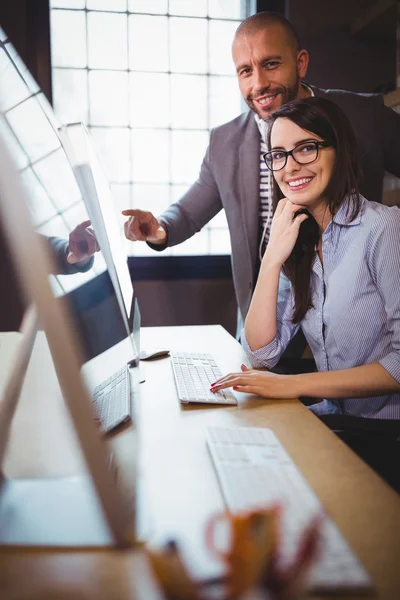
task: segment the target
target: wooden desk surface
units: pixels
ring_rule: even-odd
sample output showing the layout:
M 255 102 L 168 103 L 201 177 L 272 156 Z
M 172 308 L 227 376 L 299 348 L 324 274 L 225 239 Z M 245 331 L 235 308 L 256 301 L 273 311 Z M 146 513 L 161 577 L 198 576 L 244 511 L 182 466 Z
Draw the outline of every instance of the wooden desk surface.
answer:
M 169 357 L 140 364 L 141 374 L 145 381 L 135 402 L 135 419 L 139 434 L 139 485 L 146 498 L 151 536 L 155 541 L 171 537 L 179 538 L 189 566 L 197 576 L 219 573 L 220 566 L 212 561 L 204 549 L 203 528 L 210 515 L 223 508 L 222 499 L 204 440 L 204 429 L 208 424 L 265 426 L 273 429 L 371 575 L 378 591 L 377 599 L 398 600 L 400 596 L 400 498 L 298 401 L 266 401 L 243 395 L 238 407 L 182 407 L 177 400 Z M 149 575 L 146 563 L 139 551 L 84 553 L 0 553 L 0 599 L 111 599 L 138 598 L 159 600 L 160 596 Z M 36 476 L 77 473 L 84 468 L 58 387 L 44 338 L 39 335 L 13 428 L 6 464 L 7 473 L 16 476 Z M 173 349 L 212 352 L 223 371 L 239 370 L 244 358 L 241 348 L 220 326 L 199 327 L 147 328 L 142 330 L 141 347 L 159 345 Z M 133 427 L 116 435 L 112 443 L 123 462 L 129 452 Z M 47 392 L 43 393 L 44 373 Z

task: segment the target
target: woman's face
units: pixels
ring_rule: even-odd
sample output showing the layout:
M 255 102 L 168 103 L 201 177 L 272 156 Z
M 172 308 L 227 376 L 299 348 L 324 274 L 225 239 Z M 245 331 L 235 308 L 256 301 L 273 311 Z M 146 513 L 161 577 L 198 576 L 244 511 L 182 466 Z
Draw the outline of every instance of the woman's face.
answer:
M 336 151 L 331 147 L 324 147 L 318 146 L 318 158 L 309 164 L 299 164 L 289 155 L 285 167 L 278 171 L 274 171 L 274 176 L 284 196 L 293 203 L 305 206 L 312 214 L 319 208 L 324 208 L 327 204 L 324 194 L 331 177 L 335 161 Z M 313 142 L 324 141 L 317 135 L 300 127 L 287 118 L 279 118 L 273 123 L 271 134 L 271 151 L 279 150 L 290 151 L 304 142 Z M 301 146 L 296 156 L 300 160 L 307 160 L 310 153 L 309 146 Z

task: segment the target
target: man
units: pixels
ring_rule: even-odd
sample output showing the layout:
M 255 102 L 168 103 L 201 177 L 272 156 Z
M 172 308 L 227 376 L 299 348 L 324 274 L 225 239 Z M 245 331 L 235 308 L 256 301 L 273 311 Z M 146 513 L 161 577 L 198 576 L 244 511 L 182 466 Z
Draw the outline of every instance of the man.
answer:
M 246 316 L 257 277 L 259 261 L 268 240 L 272 216 L 271 203 L 271 183 L 261 155 L 268 150 L 265 144 L 266 129 L 271 114 L 284 104 L 294 99 L 313 95 L 326 97 L 336 102 L 346 113 L 352 124 L 359 142 L 364 174 L 361 191 L 367 199 L 381 202 L 384 169 L 400 177 L 400 115 L 384 106 L 381 96 L 364 95 L 338 90 L 321 90 L 301 82 L 306 75 L 309 59 L 307 51 L 299 47 L 297 36 L 291 24 L 281 14 L 264 12 L 246 19 L 237 29 L 233 43 L 232 52 L 241 92 L 251 111 L 211 131 L 210 143 L 197 180 L 179 202 L 175 203 L 156 219 L 149 211 L 127 210 L 122 213 L 131 218 L 125 223 L 125 236 L 131 240 L 145 240 L 155 249 L 160 250 L 181 243 L 205 226 L 221 209 L 225 209 L 231 238 L 233 279 L 239 310 L 238 330 Z

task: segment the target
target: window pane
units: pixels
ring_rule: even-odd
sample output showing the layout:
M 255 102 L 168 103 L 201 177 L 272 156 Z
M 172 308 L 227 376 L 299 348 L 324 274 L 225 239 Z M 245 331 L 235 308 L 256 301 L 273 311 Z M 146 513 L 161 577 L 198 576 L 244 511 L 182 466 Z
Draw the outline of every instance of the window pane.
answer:
M 178 18 L 170 17 L 170 42 L 171 64 L 171 70 L 185 73 L 207 73 L 207 21 L 203 19 L 192 19 Z
M 156 216 L 162 213 L 170 204 L 170 185 L 156 185 L 134 184 L 133 189 L 133 207 L 152 212 Z
M 121 11 L 127 11 L 127 0 L 86 0 L 86 5 L 87 9 L 92 10 Z
M 187 184 L 185 185 L 172 185 L 171 188 L 171 203 L 178 202 L 176 201 L 180 200 L 183 196 L 188 190 L 190 186 L 191 185 Z
M 173 128 L 201 128 L 206 129 L 208 125 L 207 118 L 207 77 L 198 75 L 171 75 L 171 97 L 172 119 L 171 124 Z
M 78 202 L 78 203 L 66 210 L 63 214 L 63 218 L 70 232 L 71 232 L 81 223 L 88 220 L 89 218 L 84 202 Z
M 231 246 L 229 232 L 227 228 L 225 229 L 217 229 L 209 230 L 209 252 L 214 255 L 221 254 L 231 255 Z
M 172 15 L 190 16 L 205 17 L 207 16 L 207 0 L 199 0 L 191 1 L 185 0 L 169 0 L 169 13 Z
M 131 125 L 138 127 L 150 127 L 155 128 L 162 127 L 167 128 L 170 124 L 170 105 L 169 82 L 169 75 L 162 73 L 140 73 L 130 72 L 130 89 Z
M 5 44 L 5 49 L 8 54 L 13 62 L 31 93 L 31 94 L 35 94 L 41 91 L 37 83 L 25 65 L 16 51 L 12 44 L 8 43 L 9 44 Z
M 107 177 L 110 182 L 129 182 L 130 178 L 130 134 L 128 128 L 99 128 L 91 127 L 90 132 L 93 138 L 95 146 L 105 170 Z
M 63 151 L 61 149 L 42 160 L 32 167 L 50 197 L 57 208 L 60 212 L 66 209 L 76 202 L 81 200 L 80 192 L 68 161 Z
M 169 132 L 164 130 L 137 130 L 132 133 L 132 152 L 133 170 L 132 177 L 134 181 L 149 183 L 167 183 L 169 180 L 169 146 L 168 144 Z
M 139 13 L 164 14 L 166 14 L 168 9 L 168 0 L 128 0 L 128 9 L 130 12 Z
M 242 8 L 243 3 L 242 0 L 209 0 L 209 16 L 213 18 L 240 19 L 244 19 L 246 15 L 245 16 L 244 11 Z
M 209 223 L 208 225 L 210 229 L 217 229 L 226 228 L 228 227 L 225 210 L 221 210 Z
M 48 236 L 56 236 L 64 239 L 68 239 L 69 235 L 69 229 L 64 221 L 61 216 L 57 216 L 52 219 L 42 226 L 37 228 L 37 231 L 42 234 Z
M 85 0 L 50 0 L 50 8 L 67 8 L 84 9 L 85 7 Z
M 214 21 L 210 21 L 210 27 L 209 31 L 210 37 L 210 72 L 214 74 L 220 74 L 235 75 L 235 70 L 233 60 L 232 61 L 231 48 L 234 35 L 237 28 L 237 23 L 233 22 Z
M 7 146 L 11 151 L 13 159 L 14 159 L 16 168 L 21 170 L 25 168 L 29 164 L 29 160 L 27 156 L 23 150 L 20 144 L 9 125 L 4 119 L 0 117 L 0 128 L 1 136 L 6 140 Z
M 53 82 L 53 100 L 54 110 L 62 123 L 82 122 L 87 124 L 88 120 L 88 105 L 87 82 L 87 71 L 74 69 L 59 69 L 55 68 L 52 72 Z
M 168 57 L 168 19 L 164 17 L 134 15 L 129 17 L 129 62 L 130 68 L 137 70 L 158 71 L 168 71 L 169 66 Z
M 229 121 L 239 115 L 242 111 L 238 85 L 236 77 L 216 76 L 210 76 L 209 81 L 210 113 L 210 127 L 212 128 Z
M 85 13 L 77 11 L 57 10 L 51 12 L 51 58 L 53 67 L 59 66 L 66 67 L 86 67 L 87 63 L 86 48 L 86 26 Z M 71 32 L 73 32 L 73 44 L 71 38 Z
M 90 12 L 87 17 L 88 21 L 88 60 L 89 68 L 116 69 L 127 69 L 127 16 L 123 14 L 100 13 Z
M 171 254 L 177 256 L 184 256 L 204 254 L 208 254 L 208 249 L 209 245 L 208 240 L 208 229 L 203 229 L 190 238 L 184 242 L 178 245 L 171 248 Z
M 57 136 L 35 98 L 31 98 L 8 112 L 7 119 L 17 138 L 28 154 L 32 163 L 61 146 Z
M 0 79 L 1 85 L 0 106 L 0 110 L 5 111 L 26 99 L 31 95 L 30 91 L 14 67 L 5 51 L 3 47 L 0 47 Z
M 110 185 L 112 195 L 116 214 L 121 227 L 121 231 L 123 234 L 123 225 L 127 218 L 121 214 L 122 210 L 132 208 L 132 184 L 120 184 L 115 183 Z M 123 235 L 122 234 L 122 239 L 125 239 Z
M 89 76 L 90 122 L 94 125 L 113 125 L 128 126 L 129 122 L 128 89 L 128 72 L 99 71 L 90 71 Z
M 209 137 L 208 132 L 186 131 L 172 131 L 172 177 L 171 179 L 173 183 L 193 183 L 198 177 L 200 168 L 207 146 Z
M 28 168 L 21 173 L 21 176 L 23 185 L 27 191 L 29 202 L 29 206 L 31 213 L 34 227 L 36 227 L 47 221 L 56 215 L 56 209 L 46 192 L 31 168 Z

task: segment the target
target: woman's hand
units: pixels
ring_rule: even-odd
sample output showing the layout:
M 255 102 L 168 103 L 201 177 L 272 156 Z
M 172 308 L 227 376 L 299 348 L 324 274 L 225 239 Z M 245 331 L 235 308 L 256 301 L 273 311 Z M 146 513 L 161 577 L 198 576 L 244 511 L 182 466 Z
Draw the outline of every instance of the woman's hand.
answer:
M 289 399 L 298 397 L 296 386 L 296 379 L 294 375 L 281 375 L 265 371 L 261 371 L 253 369 L 248 369 L 243 363 L 241 366 L 241 373 L 231 373 L 221 378 L 211 385 L 211 391 L 216 392 L 222 389 L 231 387 L 236 391 L 255 394 L 259 395 L 265 398 L 276 399 Z
M 290 255 L 296 242 L 298 236 L 301 223 L 307 219 L 308 215 L 303 213 L 296 216 L 296 212 L 306 209 L 305 206 L 294 204 L 284 197 L 278 204 L 272 221 L 269 242 L 263 258 L 270 264 L 272 262 L 282 266 Z

